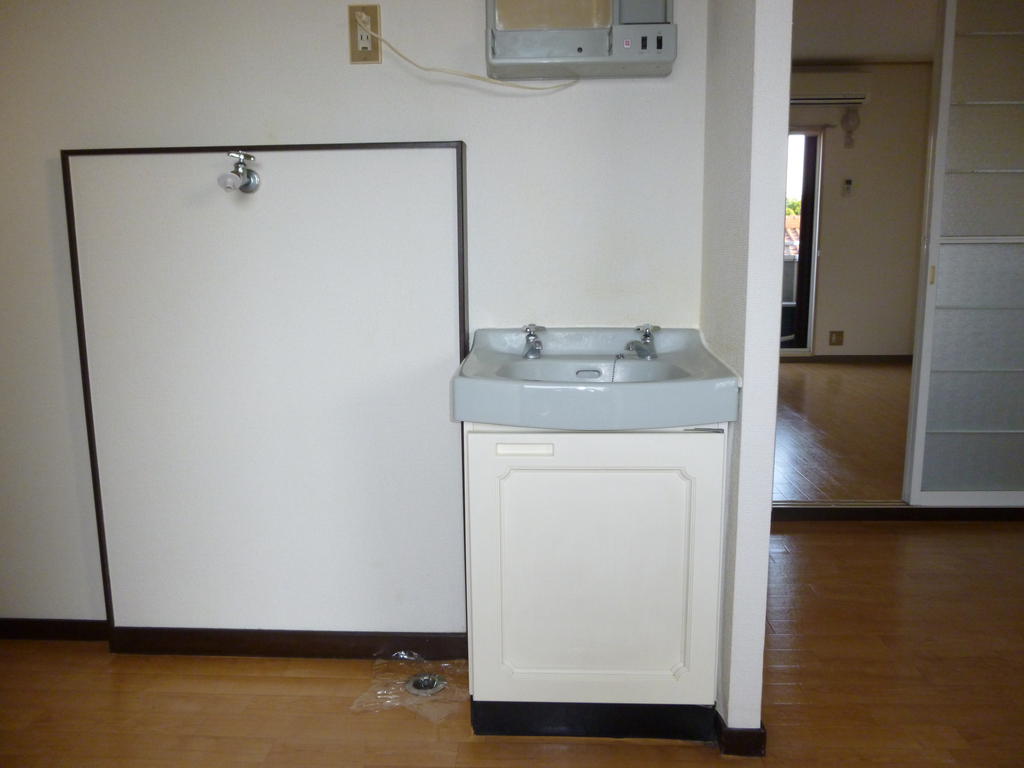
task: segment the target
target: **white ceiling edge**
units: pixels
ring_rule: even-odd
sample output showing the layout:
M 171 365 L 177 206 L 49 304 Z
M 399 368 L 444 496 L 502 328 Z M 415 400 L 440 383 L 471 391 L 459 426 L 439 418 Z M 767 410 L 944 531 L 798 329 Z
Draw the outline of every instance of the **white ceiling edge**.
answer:
M 792 55 L 794 63 L 811 62 L 866 63 L 931 61 L 934 57 L 939 14 L 939 0 L 856 0 L 794 0 L 794 17 Z

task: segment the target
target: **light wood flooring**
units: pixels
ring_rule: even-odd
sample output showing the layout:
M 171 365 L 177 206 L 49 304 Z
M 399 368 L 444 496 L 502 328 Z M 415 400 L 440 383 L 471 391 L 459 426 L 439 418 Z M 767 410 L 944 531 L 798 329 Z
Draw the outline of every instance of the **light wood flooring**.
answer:
M 1020 768 L 1024 760 L 1024 525 L 1017 523 L 828 523 L 776 523 L 772 537 L 763 718 L 768 731 L 769 758 L 725 758 L 712 745 L 640 740 L 475 737 L 470 731 L 467 706 L 439 725 L 405 710 L 354 714 L 348 706 L 370 686 L 370 661 L 109 655 L 102 643 L 0 641 L 0 766 L 7 768 L 161 768 L 196 767 L 301 768 L 375 766 L 564 767 L 760 765 L 790 768 L 840 768 L 848 766 Z
M 779 394 L 773 499 L 777 501 L 897 501 L 901 498 L 910 387 L 910 363 L 813 363 L 783 362 L 780 366 Z

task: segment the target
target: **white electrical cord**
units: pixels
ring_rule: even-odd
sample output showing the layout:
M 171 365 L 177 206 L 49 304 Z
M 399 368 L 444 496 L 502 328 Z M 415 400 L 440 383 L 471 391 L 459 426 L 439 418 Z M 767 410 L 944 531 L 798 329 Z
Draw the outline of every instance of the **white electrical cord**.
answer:
M 575 79 L 549 86 L 534 86 L 497 80 L 489 77 L 452 69 L 437 67 L 430 67 L 422 65 L 407 56 L 387 40 L 368 27 L 363 19 L 359 18 L 357 13 L 356 20 L 359 27 L 368 34 L 375 38 L 400 58 L 414 67 L 424 72 L 429 72 L 464 78 L 505 87 L 533 91 L 553 91 L 562 90 L 576 84 L 579 80 Z

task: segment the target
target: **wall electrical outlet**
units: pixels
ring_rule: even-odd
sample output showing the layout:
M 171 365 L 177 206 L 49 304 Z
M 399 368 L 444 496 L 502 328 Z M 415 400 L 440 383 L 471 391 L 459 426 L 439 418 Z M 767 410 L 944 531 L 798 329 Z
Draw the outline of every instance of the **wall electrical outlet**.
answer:
M 348 5 L 348 14 L 349 39 L 350 47 L 350 63 L 381 63 L 381 47 L 380 40 L 369 32 L 381 35 L 380 14 L 380 5 Z
M 839 346 L 843 345 L 844 341 L 844 331 L 840 330 L 834 330 L 829 332 L 829 346 Z

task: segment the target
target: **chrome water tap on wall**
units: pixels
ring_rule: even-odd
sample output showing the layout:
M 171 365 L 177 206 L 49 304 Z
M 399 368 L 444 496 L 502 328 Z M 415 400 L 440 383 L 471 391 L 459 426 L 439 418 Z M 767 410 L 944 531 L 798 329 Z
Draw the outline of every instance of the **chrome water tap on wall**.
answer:
M 543 344 L 536 334 L 547 329 L 543 326 L 539 326 L 531 323 L 523 326 L 522 330 L 526 335 L 526 341 L 523 354 L 523 357 L 527 359 L 536 359 L 540 357 L 543 349 Z
M 236 159 L 232 170 L 218 176 L 218 185 L 227 192 L 237 190 L 244 193 L 254 193 L 259 186 L 261 177 L 255 171 L 248 167 L 246 163 L 251 163 L 255 160 L 254 156 L 241 150 L 227 153 L 228 157 Z

